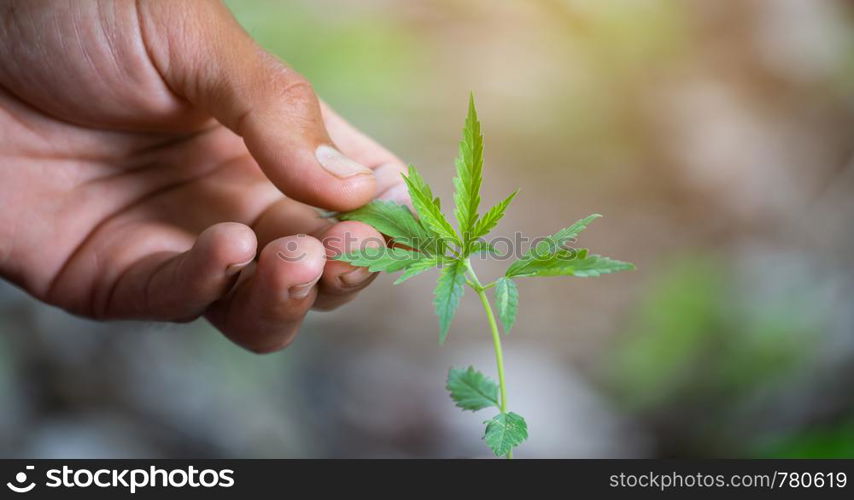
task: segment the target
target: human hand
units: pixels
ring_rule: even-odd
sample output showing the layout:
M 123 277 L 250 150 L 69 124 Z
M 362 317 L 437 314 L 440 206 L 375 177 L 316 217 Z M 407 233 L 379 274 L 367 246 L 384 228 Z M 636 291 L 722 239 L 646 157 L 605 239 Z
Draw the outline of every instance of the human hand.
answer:
M 102 319 L 125 318 L 183 321 L 203 315 L 234 342 L 256 352 L 271 352 L 289 344 L 309 308 L 330 309 L 349 301 L 373 279 L 372 273 L 326 257 L 381 237 L 372 227 L 356 222 L 330 223 L 309 206 L 348 211 L 377 197 L 405 201 L 401 161 L 348 124 L 318 100 L 306 79 L 258 47 L 220 2 L 206 0 L 150 1 L 4 0 L 0 2 L 0 187 L 0 274 L 39 299 L 83 316 Z

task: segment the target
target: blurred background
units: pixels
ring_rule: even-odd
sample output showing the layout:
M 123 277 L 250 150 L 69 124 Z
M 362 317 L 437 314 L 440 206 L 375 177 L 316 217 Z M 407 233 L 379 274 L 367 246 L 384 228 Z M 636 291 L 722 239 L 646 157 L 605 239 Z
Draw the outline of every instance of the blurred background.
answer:
M 450 201 L 453 160 L 470 90 L 475 93 L 486 137 L 485 204 L 491 205 L 519 186 L 522 192 L 495 234 L 509 236 L 517 229 L 532 237 L 548 234 L 594 211 L 607 215 L 582 234 L 580 245 L 637 264 L 639 270 L 595 279 L 555 278 L 520 282 L 520 319 L 505 344 L 510 406 L 528 419 L 531 437 L 516 453 L 521 457 L 854 457 L 854 34 L 854 9 L 846 2 L 823 0 L 434 0 L 304 1 L 235 0 L 228 2 L 239 20 L 261 43 L 310 78 L 321 95 L 350 121 L 420 168 L 442 197 Z M 238 349 L 201 321 L 185 325 L 89 322 L 39 304 L 6 283 L 0 287 L 0 457 L 485 457 L 490 453 L 480 439 L 484 416 L 455 410 L 443 387 L 448 367 L 472 364 L 495 376 L 492 349 L 477 300 L 465 296 L 446 345 L 439 348 L 431 301 L 434 275 L 426 274 L 398 288 L 384 275 L 356 301 L 332 313 L 311 313 L 297 341 L 285 352 L 260 357 Z M 497 276 L 508 263 L 477 262 L 482 278 Z

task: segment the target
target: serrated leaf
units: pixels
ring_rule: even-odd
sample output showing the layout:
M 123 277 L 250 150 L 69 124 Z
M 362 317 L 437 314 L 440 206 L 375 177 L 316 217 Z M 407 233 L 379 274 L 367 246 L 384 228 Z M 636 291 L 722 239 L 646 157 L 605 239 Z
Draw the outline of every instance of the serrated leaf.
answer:
M 566 247 L 575 238 L 594 220 L 602 216 L 598 214 L 593 214 L 575 222 L 570 226 L 542 239 L 528 250 L 522 257 L 512 263 L 506 271 L 505 276 L 509 277 L 528 276 L 528 268 L 538 261 L 543 262 L 566 256 L 569 251 Z
M 472 231 L 477 221 L 480 198 L 480 189 L 482 182 L 483 156 L 483 142 L 473 96 L 470 96 L 468 112 L 463 130 L 463 137 L 459 145 L 459 152 L 455 162 L 457 175 L 454 179 L 455 192 L 454 196 L 455 206 L 455 214 L 466 251 L 476 237 L 472 236 Z
M 519 415 L 512 412 L 501 413 L 489 420 L 484 422 L 486 425 L 485 433 L 483 438 L 496 456 L 505 456 L 527 439 L 528 435 L 527 425 L 524 419 Z
M 636 269 L 633 264 L 597 255 L 588 255 L 585 250 L 575 254 L 576 258 L 555 258 L 530 262 L 526 267 L 517 272 L 514 277 L 539 277 L 560 276 L 593 277 L 625 270 Z
M 439 199 L 434 197 L 431 189 L 415 168 L 409 165 L 408 174 L 403 176 L 409 192 L 413 205 L 422 224 L 436 236 L 444 241 L 450 241 L 462 247 L 462 242 L 454 229 L 442 213 Z
M 368 247 L 335 256 L 334 260 L 344 261 L 359 267 L 367 267 L 371 272 L 381 271 L 394 272 L 405 268 L 430 257 L 423 253 L 399 248 L 379 247 Z
M 395 285 L 402 283 L 409 279 L 437 266 L 441 265 L 445 259 L 441 256 L 430 256 L 430 257 L 414 262 L 404 269 L 404 271 L 394 282 Z
M 566 268 L 560 270 L 558 274 L 543 274 L 543 276 L 562 275 L 567 272 L 576 277 L 594 277 L 602 275 L 627 270 L 634 270 L 635 266 L 630 263 L 613 259 L 598 255 L 589 255 L 582 258 L 578 258 Z
M 499 407 L 498 395 L 499 391 L 498 386 L 494 381 L 482 373 L 470 366 L 465 370 L 452 368 L 449 372 L 446 387 L 457 406 L 464 410 L 476 411 L 488 407 Z
M 440 333 L 439 340 L 440 344 L 444 343 L 448 333 L 449 328 L 460 302 L 464 290 L 465 278 L 465 268 L 463 263 L 459 261 L 455 261 L 449 265 L 443 267 L 434 292 L 434 304 L 436 313 L 439 318 Z
M 574 258 L 574 254 L 567 254 L 568 250 L 563 250 L 559 247 L 552 240 L 545 238 L 528 250 L 523 256 L 512 263 L 505 272 L 505 276 L 509 278 L 527 276 L 530 268 L 536 265 L 544 265 L 549 262 L 560 259 Z
M 564 265 L 566 261 L 576 259 L 579 255 L 578 251 L 574 250 L 560 249 L 555 252 L 555 243 L 549 240 L 545 240 L 539 242 L 535 247 L 530 250 L 521 258 L 513 263 L 505 272 L 505 277 L 525 277 L 533 275 L 535 270 Z
M 598 218 L 602 218 L 602 214 L 592 214 L 577 221 L 570 226 L 559 231 L 550 237 L 550 238 L 562 245 L 575 238 L 591 223 Z
M 375 200 L 353 211 L 337 214 L 338 219 L 348 221 L 358 221 L 370 225 L 383 234 L 393 239 L 396 243 L 435 254 L 437 250 L 436 239 L 432 233 L 423 227 L 407 206 L 390 201 Z
M 483 254 L 483 253 L 492 255 L 496 253 L 497 251 L 494 246 L 490 243 L 486 241 L 482 240 L 477 240 L 471 244 L 470 251 L 469 249 L 470 254 Z
M 499 314 L 499 318 L 504 328 L 505 333 L 509 333 L 516 320 L 518 305 L 518 288 L 513 280 L 505 277 L 497 279 L 496 286 L 496 301 Z
M 506 198 L 489 209 L 477 222 L 472 232 L 472 238 L 476 239 L 487 235 L 498 223 L 503 217 L 506 210 L 515 197 L 518 193 L 517 189 Z

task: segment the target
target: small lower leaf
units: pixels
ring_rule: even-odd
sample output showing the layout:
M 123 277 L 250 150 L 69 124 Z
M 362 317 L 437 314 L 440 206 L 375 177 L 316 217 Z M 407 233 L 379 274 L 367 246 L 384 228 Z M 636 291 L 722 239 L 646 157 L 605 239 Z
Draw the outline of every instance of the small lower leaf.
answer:
M 465 269 L 464 264 L 460 261 L 456 261 L 443 268 L 434 291 L 434 304 L 436 313 L 439 318 L 440 328 L 439 344 L 443 344 L 447 336 L 450 325 L 458 307 L 464 290 L 465 278 Z
M 497 279 L 496 290 L 496 301 L 500 319 L 504 328 L 505 333 L 509 333 L 516 319 L 518 306 L 518 288 L 513 280 L 505 277 Z
M 501 413 L 489 420 L 485 421 L 486 425 L 485 434 L 483 438 L 496 456 L 504 456 L 511 452 L 516 447 L 526 440 L 528 436 L 528 431 L 526 422 L 521 416 L 512 412 Z
M 457 406 L 464 410 L 475 411 L 492 406 L 499 407 L 498 395 L 499 391 L 498 385 L 488 377 L 470 366 L 465 370 L 452 368 L 449 372 L 446 387 Z

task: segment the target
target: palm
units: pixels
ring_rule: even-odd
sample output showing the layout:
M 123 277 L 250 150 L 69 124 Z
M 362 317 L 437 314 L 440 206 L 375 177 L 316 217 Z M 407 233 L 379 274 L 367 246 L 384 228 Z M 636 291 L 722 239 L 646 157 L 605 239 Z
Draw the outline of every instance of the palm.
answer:
M 56 304 L 84 314 L 98 316 L 122 316 L 126 305 L 103 303 L 104 297 L 129 266 L 157 252 L 185 251 L 204 229 L 220 222 L 230 221 L 251 224 L 272 204 L 283 196 L 269 183 L 237 136 L 219 125 L 200 126 L 196 131 L 156 134 L 96 131 L 54 120 L 47 126 L 44 118 L 26 110 L 12 122 L 0 123 L 13 143 L 31 145 L 6 159 L 6 167 L 26 172 L 14 185 L 5 184 L 3 199 L 38 200 L 38 203 L 10 204 L 1 216 L 16 226 L 16 241 L 27 242 L 15 251 L 26 256 L 26 287 Z

